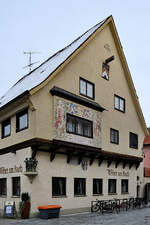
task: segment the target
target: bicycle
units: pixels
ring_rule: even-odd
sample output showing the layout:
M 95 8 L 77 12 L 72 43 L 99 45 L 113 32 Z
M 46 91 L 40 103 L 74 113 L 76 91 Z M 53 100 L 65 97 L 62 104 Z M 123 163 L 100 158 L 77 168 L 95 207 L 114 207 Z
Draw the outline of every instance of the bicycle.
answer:
M 97 211 L 101 210 L 101 201 L 97 199 L 95 200 L 97 201 L 92 201 L 91 210 L 91 212 L 99 212 Z M 92 203 L 97 202 L 94 204 Z

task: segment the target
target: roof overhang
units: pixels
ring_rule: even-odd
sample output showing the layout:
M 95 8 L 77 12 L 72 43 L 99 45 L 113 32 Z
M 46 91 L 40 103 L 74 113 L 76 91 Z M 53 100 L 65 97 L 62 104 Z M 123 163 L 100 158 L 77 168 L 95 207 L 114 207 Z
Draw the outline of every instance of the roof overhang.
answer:
M 29 95 L 29 91 L 25 91 L 25 92 L 15 98 L 6 104 L 4 106 L 0 107 L 0 113 L 1 117 L 4 115 L 9 114 L 7 113 L 11 114 L 12 109 L 17 108 L 15 107 L 19 106 L 28 101 L 30 93 Z
M 35 157 L 36 153 L 36 152 L 40 151 L 42 152 L 46 152 L 50 153 L 50 161 L 54 160 L 56 154 L 62 154 L 67 156 L 67 163 L 71 157 L 75 156 L 79 158 L 80 162 L 83 157 L 85 158 L 86 157 L 90 159 L 90 165 L 92 165 L 93 161 L 97 159 L 98 161 L 98 165 L 100 166 L 103 161 L 107 161 L 107 167 L 109 167 L 113 161 L 115 164 L 116 169 L 120 163 L 124 166 L 123 167 L 124 169 L 127 164 L 129 165 L 129 170 L 134 164 L 136 168 L 137 169 L 140 164 L 143 160 L 143 158 L 142 157 L 138 157 L 122 154 L 111 152 L 105 151 L 100 148 L 98 148 L 90 146 L 78 144 L 75 143 L 62 141 L 54 139 L 50 141 L 51 140 L 42 139 L 38 138 L 34 138 L 11 146 L 6 148 L 0 149 L 0 155 L 3 154 L 10 153 L 8 152 L 16 153 L 16 151 L 26 148 L 31 147 L 32 149 L 32 157 Z

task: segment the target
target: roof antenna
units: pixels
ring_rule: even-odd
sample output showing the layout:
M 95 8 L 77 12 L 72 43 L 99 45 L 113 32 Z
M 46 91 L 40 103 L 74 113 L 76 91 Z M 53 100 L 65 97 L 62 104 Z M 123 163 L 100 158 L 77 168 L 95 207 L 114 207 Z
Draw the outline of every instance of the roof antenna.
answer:
M 30 52 L 23 52 L 23 54 L 28 54 L 29 56 L 29 64 L 22 68 L 24 69 L 28 67 L 29 67 L 29 72 L 31 72 L 32 66 L 37 63 L 39 62 L 41 61 L 39 61 L 32 63 L 32 62 L 31 58 L 32 54 L 39 54 L 42 52 L 34 52 L 28 51 Z

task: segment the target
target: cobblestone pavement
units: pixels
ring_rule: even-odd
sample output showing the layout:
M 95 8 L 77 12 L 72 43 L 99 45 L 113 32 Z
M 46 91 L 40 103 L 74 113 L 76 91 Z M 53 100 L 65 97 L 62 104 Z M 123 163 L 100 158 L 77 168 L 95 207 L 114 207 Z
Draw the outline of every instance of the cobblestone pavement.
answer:
M 126 212 L 127 211 L 118 213 L 120 214 L 111 213 L 102 215 L 99 213 L 88 213 L 73 215 L 65 216 L 61 216 L 60 218 L 44 220 L 39 218 L 35 218 L 23 220 L 19 219 L 12 219 L 0 218 L 0 225 L 51 225 L 100 225 L 150 225 L 150 208 L 144 208 L 146 209 L 141 209 L 133 210 Z

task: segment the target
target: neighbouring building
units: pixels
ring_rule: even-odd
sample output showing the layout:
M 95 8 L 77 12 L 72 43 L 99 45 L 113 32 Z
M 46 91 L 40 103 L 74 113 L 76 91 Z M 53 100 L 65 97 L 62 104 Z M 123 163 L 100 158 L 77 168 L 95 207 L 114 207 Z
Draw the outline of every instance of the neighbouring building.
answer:
M 145 191 L 145 196 L 149 202 L 150 200 L 150 128 L 148 128 L 149 135 L 145 137 L 144 141 L 143 146 L 144 162 L 143 160 L 144 164 L 144 178 L 145 188 L 144 193 Z
M 7 200 L 15 201 L 17 209 L 20 199 L 21 193 L 28 192 L 31 198 L 31 212 L 33 216 L 38 212 L 37 205 L 58 204 L 62 205 L 62 213 L 69 213 L 80 212 L 89 210 L 91 201 L 97 198 L 102 199 L 124 198 L 142 196 L 144 186 L 143 177 L 143 157 L 142 150 L 144 137 L 148 134 L 144 118 L 141 110 L 136 92 L 112 16 L 110 16 L 90 29 L 65 48 L 56 53 L 35 69 L 18 81 L 0 100 L 0 199 L 1 203 L 0 206 L 3 210 L 3 203 Z

